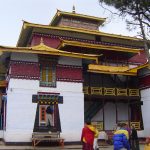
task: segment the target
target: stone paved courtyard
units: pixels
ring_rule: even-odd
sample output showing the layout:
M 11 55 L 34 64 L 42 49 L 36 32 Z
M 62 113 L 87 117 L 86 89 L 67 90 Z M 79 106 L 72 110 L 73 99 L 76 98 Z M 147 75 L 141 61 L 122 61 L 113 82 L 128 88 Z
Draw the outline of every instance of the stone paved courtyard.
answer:
M 57 147 L 45 147 L 37 146 L 35 149 L 36 150 L 82 150 L 82 149 L 81 145 L 69 145 L 67 146 L 63 147 L 65 148 Z M 34 148 L 31 146 L 10 146 L 0 145 L 0 150 L 33 150 Z M 113 150 L 113 146 L 100 146 L 99 150 Z M 140 150 L 144 150 L 144 145 L 140 145 Z

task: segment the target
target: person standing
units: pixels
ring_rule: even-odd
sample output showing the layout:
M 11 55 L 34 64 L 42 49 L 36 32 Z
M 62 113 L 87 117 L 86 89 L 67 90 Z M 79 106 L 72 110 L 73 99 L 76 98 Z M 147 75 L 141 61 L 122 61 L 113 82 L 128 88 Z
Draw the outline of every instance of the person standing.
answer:
M 131 126 L 131 146 L 132 150 L 140 150 L 139 145 L 139 141 L 137 133 L 137 131 L 134 126 Z
M 120 129 L 115 131 L 114 133 L 113 140 L 114 150 L 121 150 L 123 148 L 127 148 L 125 149 L 130 150 L 130 145 L 128 139 L 129 139 L 129 135 L 127 130 L 126 129 L 126 124 L 122 123 L 121 125 L 120 123 Z
M 83 145 L 83 148 L 81 149 L 86 150 L 94 150 L 93 146 L 94 142 L 94 138 L 97 137 L 98 137 L 99 132 L 98 131 L 92 124 L 91 126 L 91 121 L 86 121 L 83 130 L 82 128 L 81 141 Z
M 144 150 L 150 150 L 150 137 L 147 137 L 146 140 L 145 147 L 144 145 Z
M 131 129 L 127 123 L 126 125 L 126 130 L 128 131 L 129 137 L 128 142 L 129 140 L 130 148 L 131 146 Z
M 48 128 L 52 128 L 50 127 L 54 126 L 53 123 L 53 119 L 54 107 L 53 109 L 54 106 L 53 105 L 49 105 L 46 110 L 46 124 Z

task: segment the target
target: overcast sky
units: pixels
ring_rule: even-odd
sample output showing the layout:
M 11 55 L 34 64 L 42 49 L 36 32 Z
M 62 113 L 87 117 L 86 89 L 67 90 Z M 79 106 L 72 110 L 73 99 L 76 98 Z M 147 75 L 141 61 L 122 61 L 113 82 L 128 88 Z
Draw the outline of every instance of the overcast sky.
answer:
M 105 18 L 109 18 L 107 20 L 108 23 L 110 21 L 111 15 L 99 5 L 98 0 L 1 0 L 0 7 L 0 45 L 9 46 L 16 46 L 21 29 L 22 25 L 22 20 L 28 21 L 29 22 L 48 25 L 50 22 L 58 9 L 64 11 L 71 12 L 72 10 L 73 5 L 75 5 L 76 10 L 76 14 L 77 13 L 88 15 Z M 130 36 L 136 36 L 136 33 L 130 32 L 126 30 L 126 26 L 122 19 L 114 18 L 115 19 L 111 19 L 111 22 L 105 26 L 99 29 L 104 32 L 118 34 Z

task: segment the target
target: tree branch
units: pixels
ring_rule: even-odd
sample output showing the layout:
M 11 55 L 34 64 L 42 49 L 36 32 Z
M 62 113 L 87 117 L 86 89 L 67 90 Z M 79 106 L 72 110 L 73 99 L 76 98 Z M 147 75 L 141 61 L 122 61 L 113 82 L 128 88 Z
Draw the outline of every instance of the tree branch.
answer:
M 101 2 L 99 3 L 102 8 L 108 11 L 112 14 L 115 15 L 120 16 L 120 14 L 112 12 L 111 10 L 103 6 L 103 2 Z
M 148 26 L 149 28 L 150 26 L 150 24 L 142 20 L 142 23 Z

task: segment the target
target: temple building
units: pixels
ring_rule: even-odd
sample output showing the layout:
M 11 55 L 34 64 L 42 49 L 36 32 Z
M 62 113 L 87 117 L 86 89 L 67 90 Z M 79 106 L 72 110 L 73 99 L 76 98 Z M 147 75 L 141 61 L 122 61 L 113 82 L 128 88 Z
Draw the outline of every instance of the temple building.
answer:
M 150 132 L 150 126 L 149 128 L 150 119 L 148 115 L 150 103 L 149 97 L 150 77 L 148 69 L 147 59 L 144 50 L 143 41 L 139 38 L 113 34 L 102 32 L 100 29 L 106 19 L 76 13 L 75 10 L 68 12 L 58 10 L 49 25 L 36 24 L 24 21 L 16 47 L 0 46 L 0 125 L 0 137 L 7 143 L 18 143 L 22 142 L 27 143 L 31 143 L 32 132 L 53 132 L 60 131 L 62 136 L 66 142 L 76 142 L 80 141 L 81 132 L 85 119 L 90 119 L 97 127 L 99 131 L 105 130 L 108 133 L 113 130 L 116 124 L 123 121 L 129 125 L 134 125 L 139 132 L 139 136 L 144 137 Z

